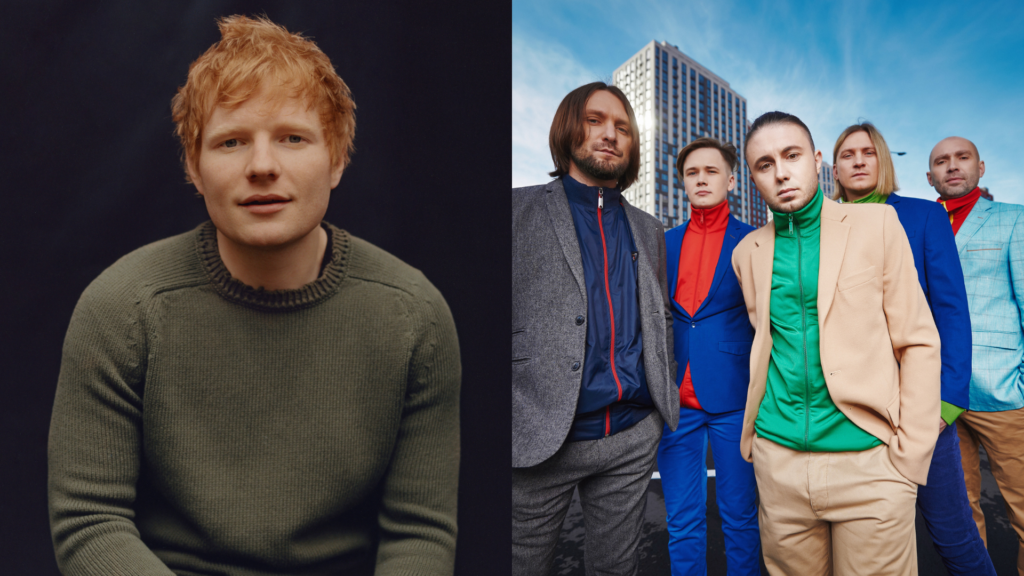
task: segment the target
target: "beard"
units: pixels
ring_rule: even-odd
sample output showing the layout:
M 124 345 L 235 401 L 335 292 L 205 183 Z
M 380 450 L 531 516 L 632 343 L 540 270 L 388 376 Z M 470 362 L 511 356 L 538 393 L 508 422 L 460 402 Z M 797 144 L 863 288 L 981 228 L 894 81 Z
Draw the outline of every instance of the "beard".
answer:
M 965 179 L 964 182 L 958 185 L 949 186 L 942 182 L 936 181 L 936 185 L 934 187 L 942 198 L 947 199 L 959 198 L 974 190 L 978 183 L 978 180 L 973 180 L 973 182 Z
M 599 160 L 594 151 L 585 149 L 582 145 L 573 150 L 571 157 L 576 166 L 584 173 L 596 180 L 603 181 L 618 181 L 628 168 L 629 164 L 628 158 L 623 157 L 617 162 L 614 160 Z

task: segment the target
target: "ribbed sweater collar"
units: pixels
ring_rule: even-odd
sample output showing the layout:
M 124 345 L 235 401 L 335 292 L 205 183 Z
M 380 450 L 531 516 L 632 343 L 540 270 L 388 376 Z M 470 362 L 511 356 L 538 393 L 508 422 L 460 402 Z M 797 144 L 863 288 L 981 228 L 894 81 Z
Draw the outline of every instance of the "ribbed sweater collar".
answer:
M 206 274 L 218 293 L 227 300 L 252 308 L 268 311 L 286 312 L 314 306 L 331 297 L 337 290 L 346 275 L 346 267 L 350 252 L 350 237 L 346 232 L 326 222 L 321 223 L 328 235 L 329 260 L 319 277 L 314 281 L 296 290 L 269 290 L 251 287 L 232 277 L 221 259 L 218 248 L 216 228 L 211 221 L 207 221 L 197 229 L 196 242 L 196 251 Z
M 729 203 L 723 200 L 720 204 L 705 209 L 693 208 L 687 230 L 691 230 L 696 233 L 701 234 L 719 232 L 726 229 L 728 224 L 728 218 L 730 214 Z
M 824 197 L 820 185 L 808 204 L 793 213 L 785 213 L 772 210 L 776 234 L 777 236 L 794 237 L 799 230 L 801 238 L 818 229 L 820 225 L 821 209 Z M 792 221 L 795 225 L 795 229 L 791 231 L 789 225 Z

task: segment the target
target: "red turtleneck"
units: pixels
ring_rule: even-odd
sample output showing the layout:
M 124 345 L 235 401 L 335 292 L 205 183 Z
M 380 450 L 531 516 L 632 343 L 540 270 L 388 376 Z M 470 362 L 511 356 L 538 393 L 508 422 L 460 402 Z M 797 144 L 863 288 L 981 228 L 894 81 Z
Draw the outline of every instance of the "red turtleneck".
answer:
M 966 195 L 956 198 L 948 200 L 938 199 L 949 214 L 950 223 L 953 229 L 955 235 L 980 197 L 980 188 L 977 187 Z
M 675 301 L 692 317 L 697 311 L 707 296 L 713 280 L 716 267 L 719 259 L 730 212 L 728 202 L 724 201 L 714 207 L 703 209 L 693 209 L 684 237 L 680 253 L 678 279 L 674 294 Z M 697 409 L 701 409 L 693 387 L 688 361 L 680 388 L 680 406 Z

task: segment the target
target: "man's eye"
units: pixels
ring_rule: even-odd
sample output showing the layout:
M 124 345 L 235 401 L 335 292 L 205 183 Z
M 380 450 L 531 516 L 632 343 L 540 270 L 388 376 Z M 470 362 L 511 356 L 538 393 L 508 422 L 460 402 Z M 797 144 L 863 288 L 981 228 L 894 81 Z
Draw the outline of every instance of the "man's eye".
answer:
M 302 142 L 302 138 L 299 136 L 295 135 L 291 135 L 287 137 L 289 143 L 297 144 Z
M 239 144 L 238 143 L 237 139 L 230 139 L 225 141 L 222 145 L 227 148 L 231 148 L 235 147 Z

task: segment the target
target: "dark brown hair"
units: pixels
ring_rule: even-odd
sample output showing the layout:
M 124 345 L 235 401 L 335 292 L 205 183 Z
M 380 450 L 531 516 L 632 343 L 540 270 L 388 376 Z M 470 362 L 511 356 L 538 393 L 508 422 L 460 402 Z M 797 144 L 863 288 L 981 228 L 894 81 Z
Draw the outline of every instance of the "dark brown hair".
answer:
M 748 143 L 756 132 L 762 128 L 769 125 L 788 123 L 801 127 L 806 133 L 810 141 L 812 154 L 816 151 L 811 134 L 807 126 L 799 118 L 794 115 L 778 111 L 773 111 L 762 114 L 755 120 L 747 134 L 746 139 Z
M 568 174 L 573 150 L 585 142 L 587 134 L 587 126 L 585 121 L 586 103 L 594 92 L 601 90 L 607 91 L 617 97 L 623 105 L 628 116 L 630 124 L 631 145 L 628 151 L 628 167 L 617 183 L 619 189 L 624 190 L 636 181 L 639 173 L 640 161 L 640 137 L 638 125 L 632 108 L 625 94 L 617 87 L 599 81 L 582 86 L 570 92 L 561 102 L 555 114 L 549 134 L 549 146 L 556 169 L 548 174 L 553 177 L 559 177 Z
M 712 137 L 700 137 L 691 142 L 681 150 L 677 158 L 676 165 L 677 174 L 680 179 L 683 179 L 683 169 L 685 161 L 689 154 L 698 149 L 705 148 L 712 148 L 719 151 L 729 168 L 731 173 L 736 172 L 738 165 L 738 156 L 736 147 L 729 143 L 724 143 Z

